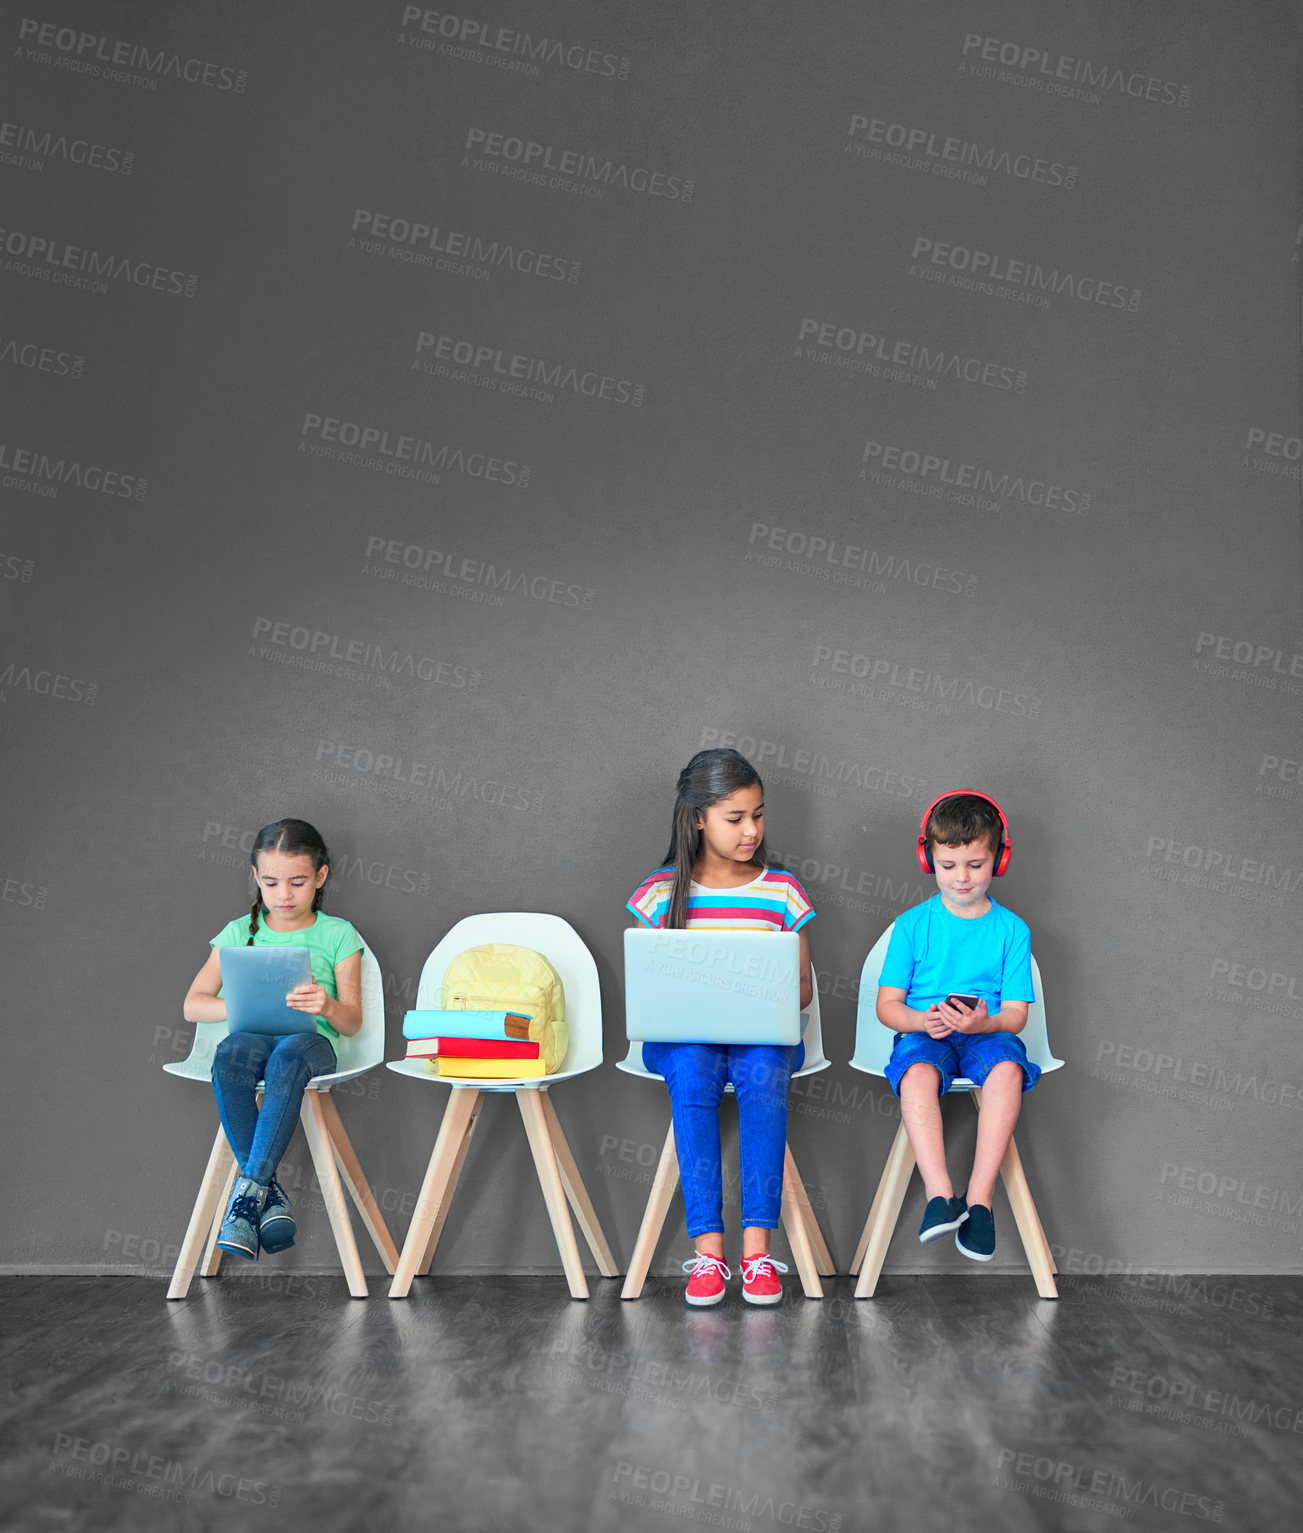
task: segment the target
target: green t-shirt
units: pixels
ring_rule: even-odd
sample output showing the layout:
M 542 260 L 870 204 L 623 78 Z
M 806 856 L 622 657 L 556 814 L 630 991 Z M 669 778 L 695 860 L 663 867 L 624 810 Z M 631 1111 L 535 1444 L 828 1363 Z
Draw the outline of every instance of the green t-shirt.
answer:
M 265 914 L 259 918 L 258 929 L 254 936 L 254 946 L 275 945 L 295 945 L 308 947 L 313 976 L 332 998 L 338 999 L 335 966 L 353 953 L 363 950 L 364 943 L 349 921 L 318 911 L 313 926 L 291 931 L 276 931 L 267 929 Z M 247 914 L 230 922 L 210 941 L 212 947 L 248 945 L 251 917 Z M 319 1015 L 315 1020 L 319 1032 L 332 1042 L 340 1035 Z

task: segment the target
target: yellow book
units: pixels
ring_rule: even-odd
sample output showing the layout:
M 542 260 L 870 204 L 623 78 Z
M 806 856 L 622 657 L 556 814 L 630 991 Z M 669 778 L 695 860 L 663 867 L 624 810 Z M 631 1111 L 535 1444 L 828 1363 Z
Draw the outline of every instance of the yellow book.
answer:
M 439 1056 L 428 1061 L 434 1073 L 442 1077 L 509 1079 L 540 1077 L 547 1073 L 543 1059 L 511 1059 L 480 1057 L 459 1057 Z

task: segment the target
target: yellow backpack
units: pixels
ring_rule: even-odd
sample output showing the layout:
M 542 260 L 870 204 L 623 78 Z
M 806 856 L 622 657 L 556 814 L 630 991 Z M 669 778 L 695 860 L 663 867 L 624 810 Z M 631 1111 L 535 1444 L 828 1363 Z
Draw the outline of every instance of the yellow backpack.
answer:
M 449 964 L 442 982 L 441 1005 L 447 1009 L 480 1010 L 515 1010 L 530 1016 L 529 1039 L 540 1044 L 540 1056 L 547 1074 L 555 1073 L 564 1060 L 568 1045 L 568 1026 L 565 1019 L 564 994 L 561 980 L 545 957 L 536 951 L 515 944 L 490 943 L 463 951 Z

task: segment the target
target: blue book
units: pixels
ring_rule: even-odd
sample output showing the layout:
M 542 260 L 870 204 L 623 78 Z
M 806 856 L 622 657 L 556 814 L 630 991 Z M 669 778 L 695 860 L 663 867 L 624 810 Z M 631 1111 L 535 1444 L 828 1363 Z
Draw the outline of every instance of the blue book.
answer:
M 403 1036 L 408 1039 L 422 1039 L 444 1037 L 479 1039 L 528 1041 L 530 1016 L 508 1011 L 449 1009 L 424 1009 L 406 1011 L 403 1024 Z

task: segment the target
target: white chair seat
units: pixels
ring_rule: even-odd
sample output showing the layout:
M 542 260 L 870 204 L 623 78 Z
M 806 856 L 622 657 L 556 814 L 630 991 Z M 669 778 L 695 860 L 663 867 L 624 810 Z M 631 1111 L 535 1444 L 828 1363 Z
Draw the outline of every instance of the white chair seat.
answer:
M 452 1089 L 474 1089 L 484 1093 L 525 1091 L 530 1090 L 545 1092 L 558 1083 L 585 1073 L 594 1067 L 588 1065 L 575 1069 L 563 1070 L 544 1077 L 527 1077 L 514 1080 L 501 1078 L 485 1079 L 466 1077 L 441 1077 L 428 1069 L 424 1060 L 414 1059 L 386 1061 L 386 1068 L 399 1074 Z

